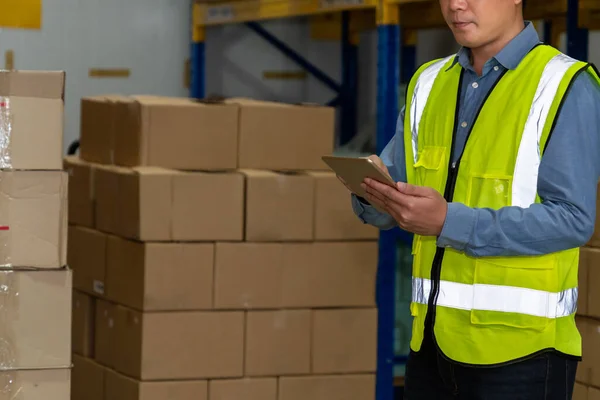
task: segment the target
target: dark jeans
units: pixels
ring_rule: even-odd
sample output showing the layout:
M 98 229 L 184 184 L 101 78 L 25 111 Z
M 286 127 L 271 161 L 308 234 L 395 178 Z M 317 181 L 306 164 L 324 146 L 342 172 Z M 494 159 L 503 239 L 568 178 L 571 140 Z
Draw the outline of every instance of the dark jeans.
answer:
M 477 400 L 570 400 L 572 396 L 577 366 L 577 361 L 565 358 L 557 354 L 548 352 L 523 361 L 498 367 L 480 368 L 459 366 L 446 360 L 437 352 L 430 333 L 428 333 L 419 353 L 411 352 L 406 366 L 404 400 L 444 400 L 448 399 Z

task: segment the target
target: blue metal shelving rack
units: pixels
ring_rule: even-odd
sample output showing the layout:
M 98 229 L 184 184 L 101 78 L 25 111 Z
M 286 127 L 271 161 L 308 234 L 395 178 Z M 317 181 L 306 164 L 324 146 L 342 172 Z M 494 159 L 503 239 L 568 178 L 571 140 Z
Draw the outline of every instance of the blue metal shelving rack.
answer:
M 415 69 L 415 42 L 401 44 L 401 29 L 399 21 L 398 4 L 411 2 L 408 0 L 360 0 L 353 4 L 331 5 L 336 2 L 330 0 L 303 7 L 296 7 L 292 14 L 281 14 L 268 8 L 259 0 L 255 0 L 257 7 L 240 9 L 226 2 L 220 5 L 195 7 L 191 51 L 191 80 L 190 95 L 195 98 L 205 97 L 205 26 L 229 23 L 245 23 L 250 29 L 277 48 L 338 94 L 328 105 L 341 107 L 342 143 L 350 139 L 356 131 L 356 122 L 352 119 L 356 114 L 357 80 L 357 47 L 348 41 L 348 14 L 349 10 L 376 8 L 377 12 L 378 52 L 377 69 L 377 152 L 381 151 L 394 134 L 399 110 L 398 95 L 401 82 L 406 82 Z M 318 8 L 328 4 L 327 12 L 342 11 L 342 54 L 343 60 L 342 83 L 338 84 L 263 28 L 255 20 L 313 14 L 326 11 Z M 397 245 L 399 241 L 411 244 L 412 236 L 398 229 L 380 233 L 377 285 L 377 302 L 379 311 L 378 354 L 376 385 L 376 400 L 394 400 L 394 365 L 405 362 L 407 357 L 394 355 L 395 298 L 396 286 Z M 588 59 L 588 30 L 579 28 L 579 0 L 553 0 L 567 2 L 567 54 L 584 61 Z M 545 31 L 545 36 L 550 36 L 551 24 Z M 291 2 L 295 0 L 281 0 Z

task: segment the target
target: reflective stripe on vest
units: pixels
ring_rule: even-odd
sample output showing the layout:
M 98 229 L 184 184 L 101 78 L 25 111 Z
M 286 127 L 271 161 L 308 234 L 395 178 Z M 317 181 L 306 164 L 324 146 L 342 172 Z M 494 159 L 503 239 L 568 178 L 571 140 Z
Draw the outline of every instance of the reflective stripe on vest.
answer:
M 435 79 L 440 71 L 446 63 L 456 56 L 452 55 L 436 62 L 435 62 L 423 71 L 417 80 L 413 93 L 410 110 L 410 115 L 412 139 L 412 145 L 414 160 L 415 164 L 417 162 L 418 154 L 418 129 L 424 109 L 432 89 Z
M 540 147 L 540 142 L 547 117 L 561 82 L 568 69 L 574 65 L 577 61 L 563 54 L 559 54 L 552 58 L 546 65 L 539 82 L 525 126 L 519 147 L 513 175 L 512 194 L 512 205 L 525 208 L 534 203 L 536 198 L 538 173 L 541 160 Z M 443 66 L 455 56 L 451 56 L 436 62 L 425 69 L 419 77 L 415 85 L 410 110 L 412 143 L 414 162 L 417 163 L 418 153 L 418 139 L 419 127 L 424 109 L 434 84 L 435 79 Z
M 447 281 L 440 281 L 439 292 L 436 305 L 465 310 L 473 310 L 507 312 L 517 313 L 553 319 L 568 316 L 576 312 L 577 307 L 578 287 L 572 288 L 556 293 L 519 287 L 482 284 L 476 284 L 472 285 Z M 427 304 L 433 283 L 429 279 L 412 277 L 412 301 L 421 304 Z
M 535 94 L 530 112 L 525 125 L 517 156 L 513 175 L 512 192 L 512 206 L 527 208 L 535 202 L 539 167 L 541 162 L 540 145 L 541 136 L 552 104 L 564 75 L 577 61 L 560 53 L 548 62 L 543 72 Z

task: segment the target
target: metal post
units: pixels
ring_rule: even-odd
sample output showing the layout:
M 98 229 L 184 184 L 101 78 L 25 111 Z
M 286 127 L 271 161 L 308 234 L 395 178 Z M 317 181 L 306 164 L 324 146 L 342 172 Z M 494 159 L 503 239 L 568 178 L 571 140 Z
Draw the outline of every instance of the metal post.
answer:
M 377 117 L 377 150 L 379 154 L 394 135 L 398 113 L 398 100 L 400 77 L 399 69 L 400 65 L 400 32 L 398 8 L 382 2 L 377 9 L 378 36 Z M 397 257 L 396 234 L 392 231 L 381 231 L 379 241 L 379 252 L 377 284 L 377 300 L 379 316 L 378 337 L 378 356 L 376 386 L 376 400 L 392 400 L 394 396 L 394 337 L 395 313 L 395 282 Z
M 201 98 L 205 97 L 205 28 L 196 20 L 198 14 L 195 10 L 196 4 L 194 6 L 192 28 L 192 37 L 190 63 L 190 97 L 195 98 Z
M 350 21 L 351 15 L 349 11 L 343 11 L 342 16 L 342 80 L 340 98 L 340 106 L 341 124 L 339 145 L 344 145 L 356 135 L 358 84 L 358 48 L 357 43 L 353 43 L 350 30 Z
M 579 27 L 579 0 L 568 0 L 567 9 L 567 54 L 572 57 L 581 61 L 588 61 L 589 37 L 589 33 L 587 29 L 583 29 Z
M 404 84 L 409 82 L 411 77 L 415 73 L 416 69 L 416 44 L 417 36 L 415 31 L 404 30 L 402 33 L 401 60 L 401 69 L 400 71 L 401 75 L 400 82 Z

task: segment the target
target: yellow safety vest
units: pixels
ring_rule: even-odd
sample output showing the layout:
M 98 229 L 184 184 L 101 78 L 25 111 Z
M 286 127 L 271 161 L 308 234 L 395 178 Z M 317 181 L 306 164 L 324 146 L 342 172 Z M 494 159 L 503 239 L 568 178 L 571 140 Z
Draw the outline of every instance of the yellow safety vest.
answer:
M 505 72 L 495 84 L 472 126 L 464 152 L 456 164 L 452 163 L 454 133 L 457 127 L 457 101 L 462 79 L 462 66 L 453 63 L 454 56 L 430 62 L 420 67 L 408 86 L 405 123 L 405 139 L 407 178 L 409 183 L 434 188 L 446 197 L 446 201 L 462 203 L 470 207 L 498 209 L 507 206 L 527 207 L 541 201 L 537 193 L 537 178 L 541 157 L 568 88 L 580 72 L 587 71 L 600 82 L 598 75 L 589 64 L 577 61 L 546 45 L 540 45 L 529 52 L 516 69 Z M 422 344 L 426 314 L 430 313 L 434 323 L 435 342 L 445 356 L 460 363 L 475 365 L 494 365 L 518 359 L 546 349 L 555 349 L 568 355 L 581 356 L 581 339 L 574 320 L 577 302 L 579 248 L 541 256 L 472 257 L 451 248 L 437 248 L 436 237 L 416 235 L 413 244 L 413 287 L 411 313 L 414 318 L 411 348 L 417 352 Z

